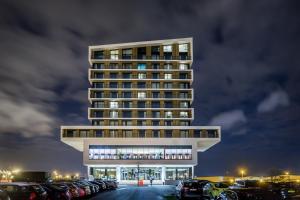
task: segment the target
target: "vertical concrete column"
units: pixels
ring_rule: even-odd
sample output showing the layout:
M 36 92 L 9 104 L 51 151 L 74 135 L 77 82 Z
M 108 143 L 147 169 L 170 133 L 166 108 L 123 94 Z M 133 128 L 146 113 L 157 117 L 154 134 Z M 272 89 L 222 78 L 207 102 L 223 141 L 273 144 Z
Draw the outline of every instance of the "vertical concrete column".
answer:
M 164 166 L 162 166 L 162 170 L 161 168 L 162 172 L 161 177 L 162 183 L 164 183 L 166 178 L 166 167 Z
M 192 168 L 192 178 L 194 178 L 194 166 L 190 167 Z
M 120 182 L 121 178 L 121 173 L 120 166 L 116 166 L 116 176 L 117 182 Z

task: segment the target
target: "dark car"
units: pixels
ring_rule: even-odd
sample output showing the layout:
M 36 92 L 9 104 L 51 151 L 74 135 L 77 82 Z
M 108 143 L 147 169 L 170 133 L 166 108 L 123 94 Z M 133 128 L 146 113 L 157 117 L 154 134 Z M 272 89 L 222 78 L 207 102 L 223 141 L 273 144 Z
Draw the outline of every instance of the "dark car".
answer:
M 88 181 L 99 186 L 99 188 L 101 191 L 106 190 L 106 185 L 103 181 L 99 181 L 96 180 L 92 181 Z
M 282 183 L 267 183 L 265 184 L 265 188 L 282 197 L 280 198 L 286 200 L 292 199 L 290 200 L 299 200 L 300 198 L 300 185 L 296 183 L 290 182 L 284 182 Z
M 117 189 L 118 187 L 118 185 L 116 181 L 110 180 L 105 180 L 104 183 L 106 184 L 106 188 L 111 190 L 112 189 Z
M 76 182 L 85 186 L 88 186 L 90 188 L 91 194 L 94 194 L 98 192 L 99 191 L 99 187 L 98 186 L 96 187 L 97 186 L 88 182 L 89 181 L 79 180 L 81 181 L 76 181 Z M 98 191 L 97 190 L 98 187 Z
M 209 198 L 204 196 L 203 193 L 203 187 L 210 181 L 204 180 L 188 180 L 186 181 L 180 181 L 178 185 L 176 187 L 176 194 L 179 199 L 193 198 L 202 199 L 209 199 Z
M 0 189 L 4 191 L 9 195 L 10 199 L 11 200 L 29 199 L 32 200 L 46 200 L 47 198 L 47 193 L 39 184 L 33 183 L 13 182 L 11 183 L 0 183 Z
M 218 200 L 281 200 L 282 198 L 278 195 L 274 193 L 271 191 L 260 188 L 237 188 L 235 189 L 227 190 L 221 193 L 217 199 Z
M 54 199 L 65 200 L 69 200 L 71 199 L 71 195 L 69 191 L 69 189 L 65 184 L 57 183 L 45 183 L 47 184 L 42 184 L 42 187 L 47 191 L 48 195 L 48 199 L 50 200 Z
M 233 189 L 246 188 L 259 188 L 260 186 L 260 182 L 256 180 L 239 180 L 235 182 L 234 185 L 230 186 L 229 188 Z
M 7 193 L 8 192 L 6 192 L 2 190 L 0 190 L 0 200 L 10 200 L 10 198 Z

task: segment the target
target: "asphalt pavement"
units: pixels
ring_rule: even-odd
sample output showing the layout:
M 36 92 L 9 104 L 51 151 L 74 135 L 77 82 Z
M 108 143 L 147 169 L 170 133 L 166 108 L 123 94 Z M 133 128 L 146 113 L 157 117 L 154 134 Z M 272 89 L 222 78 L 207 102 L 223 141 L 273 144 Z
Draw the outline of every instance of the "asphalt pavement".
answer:
M 118 189 L 109 191 L 102 192 L 91 198 L 89 199 L 94 200 L 102 200 L 100 199 L 107 200 L 174 200 L 176 199 L 175 194 L 175 188 L 174 186 L 162 185 L 155 185 L 151 186 L 143 186 L 139 187 L 135 186 L 120 186 Z

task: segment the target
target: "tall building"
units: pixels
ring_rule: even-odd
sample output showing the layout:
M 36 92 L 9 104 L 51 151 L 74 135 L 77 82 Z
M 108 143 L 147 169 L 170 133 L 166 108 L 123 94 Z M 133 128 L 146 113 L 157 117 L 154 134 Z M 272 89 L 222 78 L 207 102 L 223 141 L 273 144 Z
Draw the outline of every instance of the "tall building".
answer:
M 89 80 L 91 86 L 88 91 L 88 97 L 90 104 L 88 111 L 88 118 L 91 122 L 91 126 L 61 126 L 61 141 L 83 152 L 83 161 L 88 169 L 88 174 L 98 178 L 115 178 L 122 183 L 136 182 L 136 180 L 145 180 L 154 179 L 154 183 L 162 183 L 166 181 L 193 177 L 194 173 L 193 167 L 198 164 L 197 159 L 197 152 L 203 152 L 220 141 L 221 131 L 219 126 L 191 126 L 194 116 L 194 110 L 191 106 L 193 101 L 194 95 L 192 87 L 193 77 L 192 63 L 193 59 L 193 38 L 176 39 L 149 41 L 93 46 L 89 46 Z

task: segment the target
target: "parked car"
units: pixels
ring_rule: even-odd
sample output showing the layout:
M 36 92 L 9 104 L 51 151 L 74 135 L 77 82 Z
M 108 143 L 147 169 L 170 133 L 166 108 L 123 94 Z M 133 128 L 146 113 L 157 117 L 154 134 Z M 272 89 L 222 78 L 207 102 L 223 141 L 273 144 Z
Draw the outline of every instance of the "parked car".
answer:
M 54 199 L 65 200 L 71 200 L 71 195 L 69 191 L 69 189 L 66 185 L 59 183 L 47 183 L 45 184 L 41 184 L 43 188 L 47 191 L 48 195 L 48 199 L 50 200 Z
M 0 200 L 10 200 L 10 198 L 7 193 L 6 191 L 0 190 Z
M 189 180 L 185 181 L 180 181 L 178 185 L 176 187 L 176 194 L 179 199 L 193 198 L 206 199 L 210 199 L 210 198 L 203 195 L 203 187 L 210 181 L 204 180 Z
M 118 188 L 118 185 L 116 181 L 110 180 L 105 180 L 104 182 L 106 185 L 107 189 L 114 189 Z
M 260 188 L 235 188 L 237 189 L 226 190 L 220 194 L 217 200 L 282 200 L 282 198 L 278 195 L 270 191 Z
M 10 199 L 11 200 L 19 200 L 23 199 L 38 200 L 46 200 L 47 198 L 47 193 L 39 184 L 33 183 L 13 182 L 9 183 L 0 183 L 0 189 L 4 191 L 9 195 Z
M 99 186 L 99 188 L 101 191 L 106 190 L 106 185 L 103 181 L 99 181 L 96 180 L 92 181 L 88 181 Z
M 232 189 L 247 188 L 259 188 L 260 186 L 260 185 L 259 181 L 255 180 L 239 180 L 237 181 L 231 186 L 228 187 Z
M 81 181 L 76 181 L 76 182 L 85 186 L 88 186 L 90 188 L 90 192 L 92 192 L 89 194 L 94 194 L 98 192 L 97 189 L 98 186 L 99 189 L 98 185 L 97 188 L 96 185 L 95 185 L 83 180 L 79 180 Z
M 267 183 L 265 184 L 265 188 L 280 196 L 281 198 L 285 200 L 286 199 L 292 199 L 297 200 L 295 199 L 300 199 L 300 185 L 296 183 L 290 182 L 285 182 L 283 183 Z
M 226 184 L 222 182 L 215 182 L 217 183 L 212 182 L 208 182 L 203 188 L 203 195 L 209 197 L 211 199 L 217 199 L 218 196 L 223 192 L 228 189 L 229 185 Z
M 71 182 L 63 182 L 60 184 L 62 184 L 66 185 L 69 189 L 69 194 L 70 192 L 71 196 L 72 199 L 80 197 L 80 193 L 81 191 L 79 190 L 82 190 L 82 198 L 84 195 L 84 191 L 77 186 L 75 185 Z
M 82 184 L 78 182 L 73 182 L 73 184 L 77 186 L 84 191 L 84 196 L 88 196 L 92 194 L 90 188 L 90 186 Z

